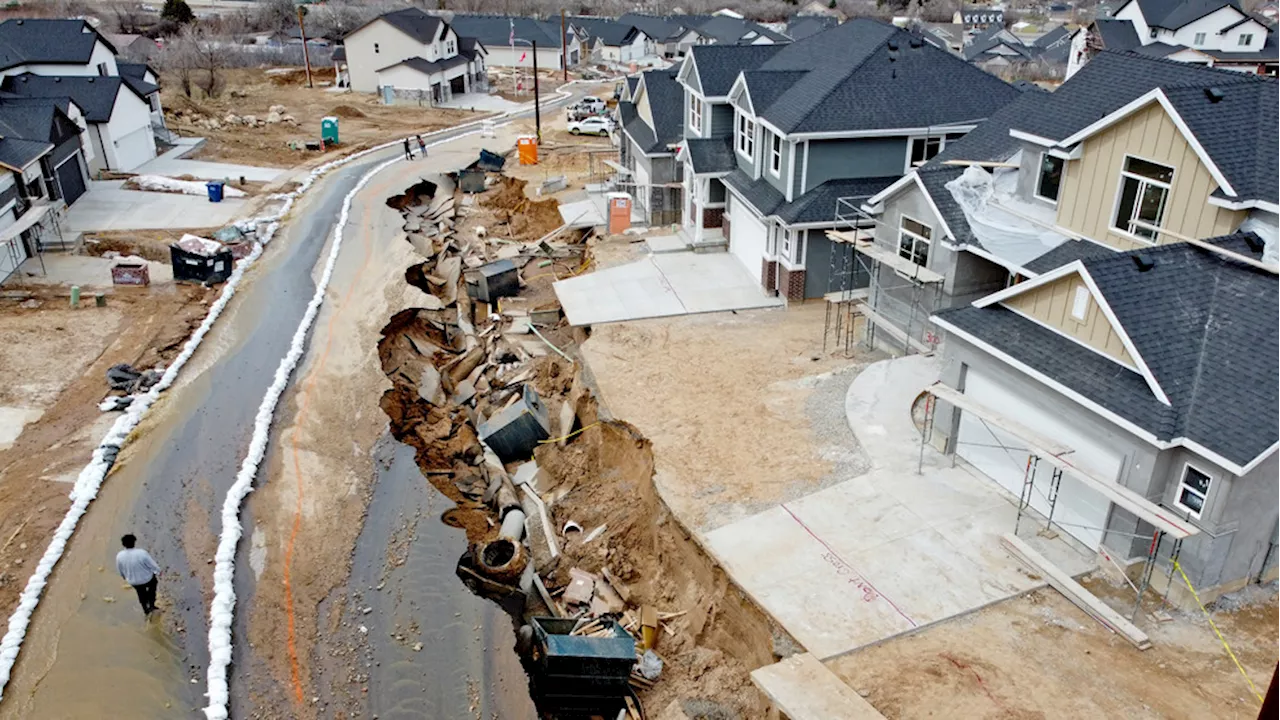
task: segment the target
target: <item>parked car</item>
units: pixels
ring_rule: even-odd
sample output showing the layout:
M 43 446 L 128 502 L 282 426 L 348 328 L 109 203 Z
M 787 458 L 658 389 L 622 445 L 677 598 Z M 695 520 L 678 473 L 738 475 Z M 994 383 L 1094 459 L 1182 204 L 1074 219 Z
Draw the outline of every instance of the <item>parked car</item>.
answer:
M 591 116 L 580 120 L 570 121 L 567 125 L 569 132 L 574 135 L 586 134 L 597 135 L 607 135 L 613 130 L 613 121 L 605 116 Z
M 593 96 L 588 96 L 581 99 L 577 104 L 580 107 L 597 113 L 601 113 L 605 112 L 607 108 L 607 104 L 605 100 L 601 98 Z

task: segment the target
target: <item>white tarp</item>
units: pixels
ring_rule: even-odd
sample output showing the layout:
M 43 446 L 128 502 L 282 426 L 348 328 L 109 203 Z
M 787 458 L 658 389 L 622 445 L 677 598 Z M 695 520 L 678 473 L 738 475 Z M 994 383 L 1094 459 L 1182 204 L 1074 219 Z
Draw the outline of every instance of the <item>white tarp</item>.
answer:
M 1253 232 L 1261 238 L 1265 244 L 1262 258 L 1262 262 L 1273 266 L 1280 263 L 1280 231 L 1275 222 L 1276 215 L 1263 211 L 1253 210 L 1239 228 L 1239 232 Z
M 1011 168 L 996 168 L 994 175 L 977 166 L 969 166 L 961 176 L 947 183 L 946 187 L 962 210 L 973 234 L 984 250 L 1014 266 L 1021 267 L 1066 241 L 1067 237 L 1052 230 L 1055 222 L 1054 210 L 1018 200 L 1016 193 L 1018 170 Z

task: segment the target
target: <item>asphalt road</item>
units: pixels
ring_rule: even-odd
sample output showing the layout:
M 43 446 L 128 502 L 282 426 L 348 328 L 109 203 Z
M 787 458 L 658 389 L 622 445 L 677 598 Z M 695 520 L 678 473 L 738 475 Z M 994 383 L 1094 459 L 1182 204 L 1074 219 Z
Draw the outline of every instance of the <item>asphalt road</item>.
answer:
M 220 529 L 219 508 L 247 450 L 255 413 L 315 289 L 313 275 L 338 218 L 344 198 L 368 169 L 401 152 L 394 147 L 339 168 L 322 179 L 298 206 L 206 340 L 182 379 L 153 409 L 86 516 L 54 574 L 32 624 L 0 712 L 0 717 L 100 717 L 107 707 L 115 717 L 164 717 L 205 705 L 207 598 L 211 595 L 212 553 Z M 133 531 L 165 570 L 159 594 L 167 615 L 164 622 L 145 623 L 132 592 L 115 574 L 113 561 L 120 535 Z M 252 572 L 237 572 L 236 666 L 252 670 L 255 663 L 241 623 L 252 600 Z M 433 568 L 459 587 L 450 565 Z M 245 536 L 237 566 L 248 569 Z M 432 138 L 446 139 L 469 131 L 458 128 Z M 233 671 L 232 693 L 238 710 L 246 699 L 237 697 Z M 563 103 L 544 103 L 543 112 Z M 203 367 L 202 357 L 216 358 Z

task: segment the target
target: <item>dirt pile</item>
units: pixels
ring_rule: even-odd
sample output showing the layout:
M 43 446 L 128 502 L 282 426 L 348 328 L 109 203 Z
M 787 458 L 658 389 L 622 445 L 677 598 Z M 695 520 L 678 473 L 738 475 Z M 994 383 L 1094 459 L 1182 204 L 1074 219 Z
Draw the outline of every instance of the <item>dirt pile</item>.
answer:
M 489 230 L 495 237 L 504 237 L 512 239 L 531 240 L 541 238 L 562 225 L 563 221 L 558 209 L 560 203 L 555 199 L 541 200 L 531 200 L 524 194 L 527 181 L 503 175 L 495 185 L 493 191 L 482 199 L 482 205 L 494 210 L 497 220 L 497 225 Z
M 351 119 L 367 117 L 367 114 L 358 108 L 348 105 L 337 105 L 331 112 L 334 116 Z
M 427 260 L 406 270 L 406 281 L 424 291 L 426 307 L 400 311 L 385 327 L 378 347 L 380 362 L 393 386 L 381 399 L 395 437 L 415 448 L 417 463 L 430 482 L 458 505 L 444 521 L 465 531 L 472 548 L 460 562 L 459 573 L 473 590 L 496 600 L 518 599 L 526 615 L 584 613 L 582 617 L 615 617 L 639 637 L 641 608 L 653 608 L 662 623 L 655 649 L 665 663 L 658 681 L 633 681 L 643 703 L 654 714 L 676 701 L 698 716 L 753 718 L 767 714 L 765 702 L 749 681 L 749 670 L 774 661 L 773 638 L 782 636 L 761 611 L 745 598 L 670 514 L 653 485 L 654 457 L 648 440 L 628 423 L 602 418 L 578 364 L 549 349 L 525 328 L 534 324 L 561 350 L 574 351 L 573 334 L 553 312 L 533 312 L 523 296 L 490 305 L 469 299 L 463 269 L 508 251 L 509 245 L 444 229 L 410 241 Z M 478 423 L 525 398 L 528 385 L 546 410 L 549 438 L 533 450 L 537 471 L 531 479 L 521 459 L 504 464 L 479 440 Z M 451 202 L 447 197 L 425 200 L 420 188 L 394 198 L 410 228 L 419 228 Z M 513 213 L 529 207 L 523 181 L 504 179 L 483 202 L 484 207 Z M 534 565 L 549 594 L 519 592 L 513 565 L 492 573 L 482 561 Z M 593 576 L 617 598 L 617 605 L 577 602 L 571 579 Z M 512 510 L 521 508 L 530 537 L 512 553 L 499 529 Z M 540 275 L 529 263 L 542 250 L 525 244 L 513 258 L 525 279 Z M 590 264 L 578 256 L 560 260 L 577 268 Z M 583 245 L 559 247 L 563 253 L 583 252 Z M 547 520 L 541 519 L 538 505 L 546 506 Z

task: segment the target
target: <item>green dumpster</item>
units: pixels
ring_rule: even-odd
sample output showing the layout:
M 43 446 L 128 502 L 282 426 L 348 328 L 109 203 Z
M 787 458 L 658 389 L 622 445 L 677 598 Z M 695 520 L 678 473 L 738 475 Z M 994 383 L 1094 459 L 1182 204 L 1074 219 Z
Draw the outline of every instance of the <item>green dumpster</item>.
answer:
M 321 128 L 321 138 L 326 146 L 339 144 L 339 122 L 337 117 L 333 116 L 322 117 Z

